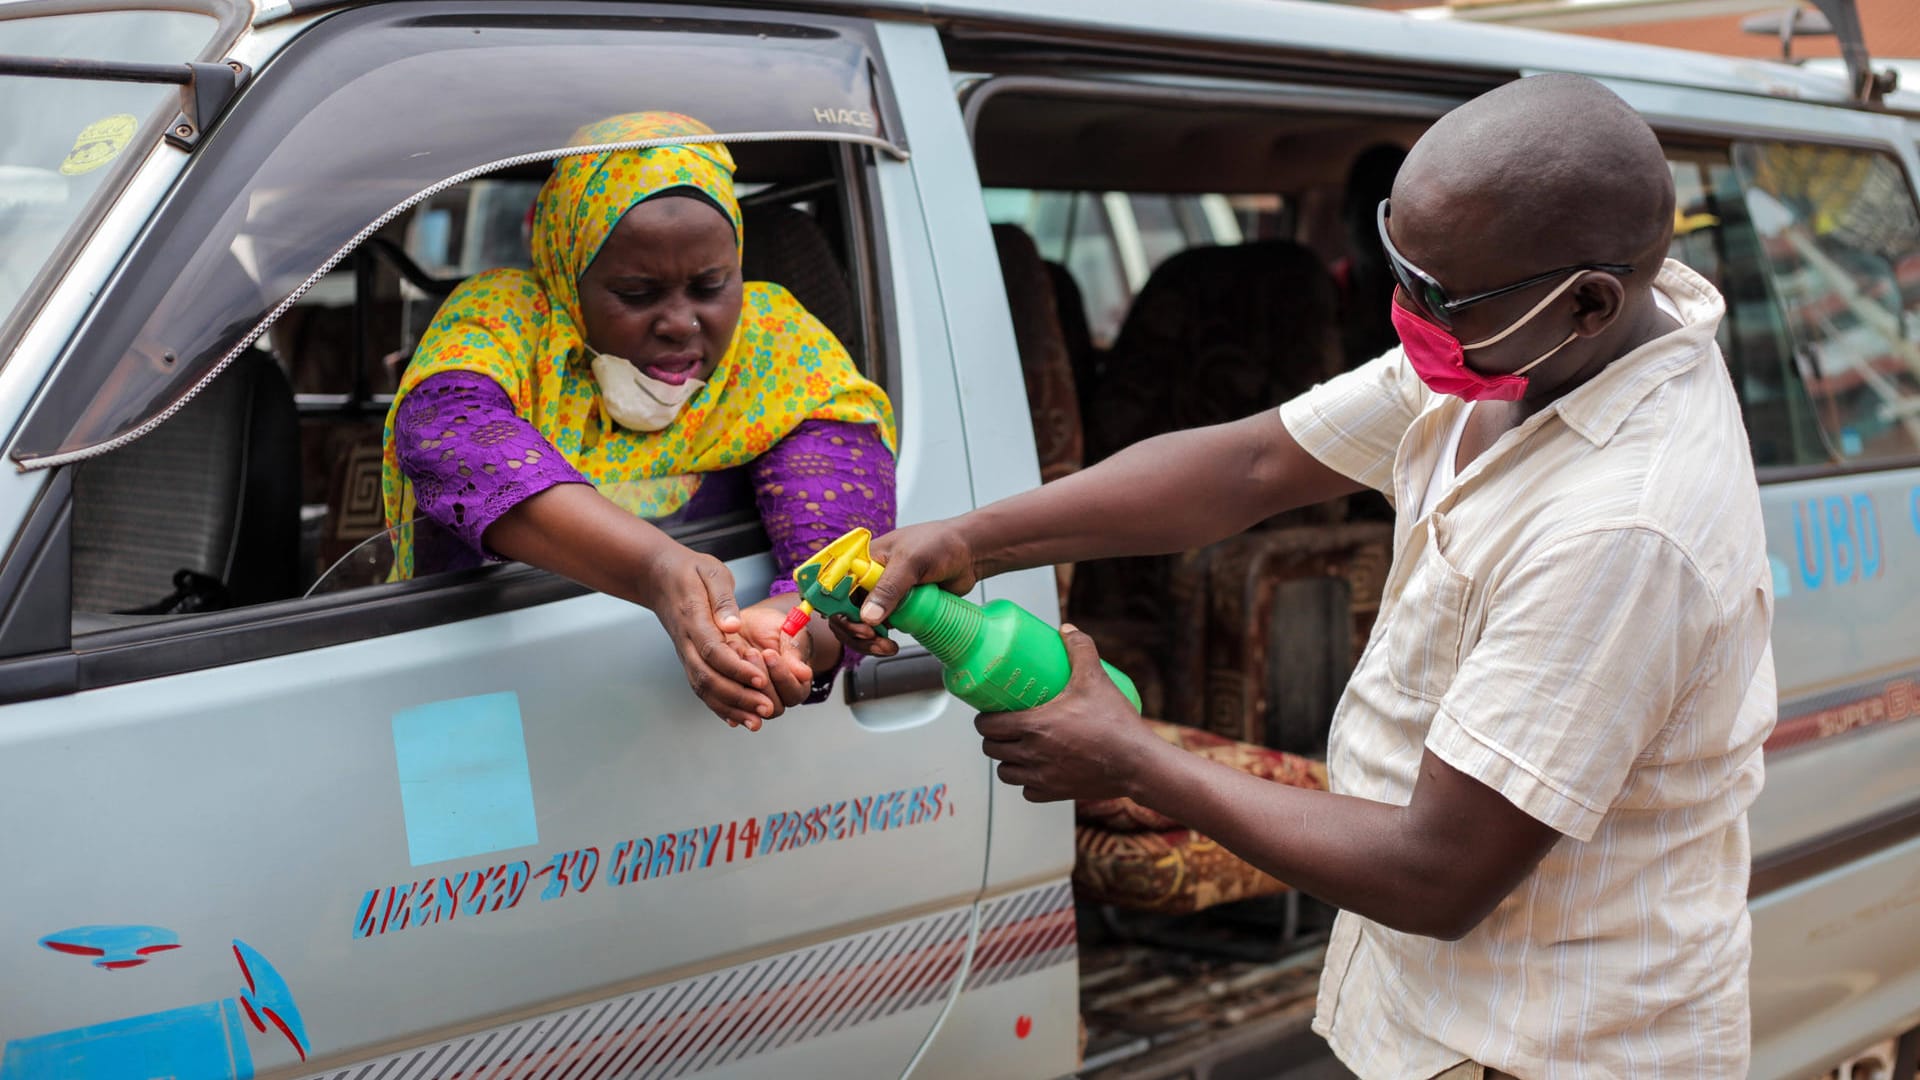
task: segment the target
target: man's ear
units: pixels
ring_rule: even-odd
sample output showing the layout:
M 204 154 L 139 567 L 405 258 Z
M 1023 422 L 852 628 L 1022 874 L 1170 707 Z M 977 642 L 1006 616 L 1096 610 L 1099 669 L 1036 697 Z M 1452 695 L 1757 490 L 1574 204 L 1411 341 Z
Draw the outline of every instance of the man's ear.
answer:
M 1574 331 L 1581 336 L 1591 338 L 1603 332 L 1617 320 L 1625 306 L 1626 290 L 1620 279 L 1610 274 L 1595 271 L 1586 273 L 1571 291 L 1576 303 L 1574 319 Z

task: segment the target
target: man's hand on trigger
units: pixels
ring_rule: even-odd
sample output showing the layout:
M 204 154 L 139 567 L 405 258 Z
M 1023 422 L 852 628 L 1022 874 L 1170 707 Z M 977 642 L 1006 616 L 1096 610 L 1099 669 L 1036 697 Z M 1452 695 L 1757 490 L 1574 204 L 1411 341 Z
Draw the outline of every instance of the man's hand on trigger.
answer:
M 976 580 L 972 552 L 954 524 L 946 521 L 906 527 L 876 539 L 870 548 L 874 558 L 885 567 L 881 578 L 869 594 L 858 621 L 837 615 L 828 620 L 830 628 L 843 647 L 868 656 L 890 656 L 898 652 L 898 644 L 880 635 L 876 628 L 891 615 L 908 591 L 919 584 L 936 584 L 959 595 L 972 589 Z
M 871 546 L 872 556 L 885 567 L 882 576 L 871 591 L 861 611 L 861 621 L 870 626 L 876 626 L 892 613 L 911 588 L 921 584 L 936 584 L 950 592 L 964 594 L 972 589 L 977 579 L 973 554 L 967 541 L 953 521 L 940 521 L 899 529 L 876 540 Z
M 1067 799 L 1100 799 L 1132 795 L 1134 783 L 1149 756 L 1170 746 L 1153 734 L 1105 672 L 1092 638 L 1069 625 L 1061 630 L 1074 670 L 1068 685 L 1058 696 L 1037 708 L 1020 712 L 981 714 L 976 721 L 986 755 L 1002 763 L 996 769 L 1001 782 L 1022 787 L 1027 801 L 1046 802 Z

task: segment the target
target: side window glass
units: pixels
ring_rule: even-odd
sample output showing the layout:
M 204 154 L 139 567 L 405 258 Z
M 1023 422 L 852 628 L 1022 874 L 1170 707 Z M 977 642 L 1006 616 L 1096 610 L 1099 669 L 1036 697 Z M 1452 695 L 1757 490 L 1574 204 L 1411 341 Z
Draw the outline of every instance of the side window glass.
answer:
M 1828 460 L 1811 405 L 1794 366 L 1791 340 L 1769 282 L 1759 236 L 1750 218 L 1739 180 L 1725 150 L 1670 148 L 1668 157 L 1676 188 L 1676 221 L 1669 255 L 1707 278 L 1721 292 L 1728 309 L 1719 329 L 1719 343 L 1740 397 L 1756 465 L 1760 467 L 1819 463 Z
M 1920 455 L 1920 218 L 1907 177 L 1893 156 L 1875 151 L 1781 142 L 1737 143 L 1732 155 L 1768 276 L 1785 312 L 1795 370 L 1803 385 L 1828 460 L 1861 463 Z

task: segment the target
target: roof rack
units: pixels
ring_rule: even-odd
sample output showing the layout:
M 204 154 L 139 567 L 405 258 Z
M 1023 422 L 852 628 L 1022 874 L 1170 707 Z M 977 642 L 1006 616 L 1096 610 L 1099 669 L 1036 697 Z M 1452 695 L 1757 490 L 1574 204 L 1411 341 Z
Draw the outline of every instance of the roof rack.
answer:
M 1881 104 L 1886 94 L 1895 89 L 1898 81 L 1898 72 L 1890 68 L 1879 72 L 1873 71 L 1857 9 L 1856 0 L 1811 0 L 1816 9 L 1825 16 L 1838 40 L 1853 96 L 1860 104 L 1874 106 Z

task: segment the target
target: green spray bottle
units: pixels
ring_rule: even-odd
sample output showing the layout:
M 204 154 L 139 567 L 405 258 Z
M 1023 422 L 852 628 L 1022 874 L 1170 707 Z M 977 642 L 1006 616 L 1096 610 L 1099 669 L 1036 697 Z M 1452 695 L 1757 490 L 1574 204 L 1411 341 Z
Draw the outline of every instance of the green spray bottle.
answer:
M 1007 712 L 1034 708 L 1059 694 L 1071 677 L 1071 661 L 1058 631 L 1010 600 L 996 599 L 983 607 L 928 583 L 911 589 L 882 627 L 906 631 L 944 665 L 944 683 L 952 694 L 983 712 Z M 859 619 L 859 610 L 885 568 L 869 554 L 870 532 L 858 527 L 829 544 L 794 572 L 802 599 L 782 627 L 789 637 L 799 634 L 816 611 Z M 1107 674 L 1137 711 L 1141 708 L 1138 692 L 1128 676 L 1102 661 Z

